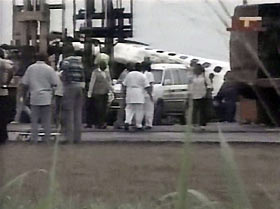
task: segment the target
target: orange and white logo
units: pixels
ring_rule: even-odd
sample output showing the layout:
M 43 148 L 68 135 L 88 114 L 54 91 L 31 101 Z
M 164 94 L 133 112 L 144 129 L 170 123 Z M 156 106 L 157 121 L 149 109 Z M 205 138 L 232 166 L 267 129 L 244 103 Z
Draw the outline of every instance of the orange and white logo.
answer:
M 227 28 L 228 31 L 263 31 L 266 29 L 262 27 L 262 17 L 259 16 L 255 17 L 237 17 L 233 16 L 232 19 L 232 26 L 231 28 Z
M 245 25 L 242 25 L 246 28 L 250 27 L 250 23 L 254 23 L 253 24 L 257 22 L 255 21 L 262 21 L 262 17 L 239 17 L 239 20 L 244 22 L 242 23 Z

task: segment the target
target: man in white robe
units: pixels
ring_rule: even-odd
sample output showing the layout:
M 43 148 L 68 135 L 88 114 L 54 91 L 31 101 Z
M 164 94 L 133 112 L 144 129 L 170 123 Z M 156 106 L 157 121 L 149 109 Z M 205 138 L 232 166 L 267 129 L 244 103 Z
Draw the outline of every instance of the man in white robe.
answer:
M 150 95 L 150 99 L 152 99 L 152 97 L 149 83 L 143 73 L 139 72 L 140 68 L 136 65 L 134 69 L 130 72 L 127 75 L 123 83 L 126 101 L 126 106 L 125 110 L 126 114 L 125 121 L 125 130 L 129 130 L 129 125 L 131 125 L 133 117 L 135 116 L 136 126 L 137 130 L 142 130 L 142 126 L 143 114 L 145 99 L 145 90 Z

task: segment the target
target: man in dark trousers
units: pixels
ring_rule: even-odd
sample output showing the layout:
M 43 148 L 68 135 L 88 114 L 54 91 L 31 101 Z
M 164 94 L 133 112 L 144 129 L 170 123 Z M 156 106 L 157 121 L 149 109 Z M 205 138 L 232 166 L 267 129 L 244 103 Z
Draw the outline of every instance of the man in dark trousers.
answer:
M 13 66 L 12 63 L 7 60 L 4 59 L 4 53 L 0 53 L 0 113 L 1 117 L 0 122 L 0 145 L 5 143 L 8 138 L 7 127 L 8 122 L 9 124 L 10 116 L 9 106 L 8 89 L 4 86 L 8 85 L 11 79 L 13 74 L 12 70 Z
M 238 99 L 238 90 L 237 86 L 235 82 L 231 80 L 231 72 L 227 72 L 225 76 L 224 77 L 224 82 L 216 97 L 214 99 L 218 104 L 218 106 L 216 107 L 219 118 L 221 122 L 227 121 L 225 122 L 235 122 L 236 107 L 236 103 Z
M 73 55 L 64 58 L 61 65 L 62 75 L 63 91 L 62 109 L 63 127 L 64 125 L 63 131 L 65 139 L 63 143 L 71 142 L 75 143 L 79 143 L 81 140 L 82 131 L 81 133 L 82 123 L 82 113 L 83 97 L 83 93 L 85 86 L 85 82 L 84 67 L 82 63 L 82 57 L 77 55 L 73 51 Z
M 108 66 L 106 60 L 99 60 L 98 63 L 98 68 L 93 71 L 92 74 L 89 86 L 88 94 L 88 98 L 93 98 L 94 100 L 95 114 L 96 120 L 96 128 L 101 129 L 105 129 L 106 127 L 106 116 L 107 112 L 108 96 L 109 91 L 112 91 L 111 77 L 110 76 Z

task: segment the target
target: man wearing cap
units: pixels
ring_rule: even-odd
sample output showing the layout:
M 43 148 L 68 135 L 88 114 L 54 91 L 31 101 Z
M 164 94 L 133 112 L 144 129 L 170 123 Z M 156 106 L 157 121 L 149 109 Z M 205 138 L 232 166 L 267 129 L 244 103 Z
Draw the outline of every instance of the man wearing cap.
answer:
M 88 98 L 93 98 L 94 100 L 96 128 L 103 129 L 107 128 L 106 127 L 106 117 L 107 111 L 108 97 L 108 93 L 113 90 L 111 82 L 111 78 L 109 73 L 108 66 L 106 59 L 99 59 L 97 65 L 98 63 L 98 68 L 93 71 L 91 77 L 88 93 Z

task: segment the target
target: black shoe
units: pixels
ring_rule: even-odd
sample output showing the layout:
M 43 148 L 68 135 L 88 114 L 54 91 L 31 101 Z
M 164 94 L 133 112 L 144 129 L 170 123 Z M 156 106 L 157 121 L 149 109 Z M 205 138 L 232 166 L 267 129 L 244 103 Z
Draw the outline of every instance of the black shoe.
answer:
M 152 129 L 152 127 L 150 126 L 146 126 L 145 129 L 148 130 Z
M 144 131 L 143 127 L 139 128 L 141 127 L 137 127 L 136 130 L 139 131 Z
M 127 123 L 125 123 L 124 126 L 125 131 L 128 131 L 129 129 L 129 124 Z

